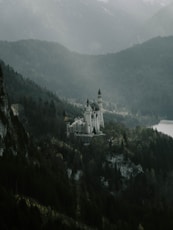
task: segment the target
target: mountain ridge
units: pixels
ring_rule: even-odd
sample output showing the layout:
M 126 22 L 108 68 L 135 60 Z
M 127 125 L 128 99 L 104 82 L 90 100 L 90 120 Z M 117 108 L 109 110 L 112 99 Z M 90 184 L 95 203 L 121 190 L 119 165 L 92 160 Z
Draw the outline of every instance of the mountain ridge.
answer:
M 86 101 L 89 94 L 96 95 L 98 88 L 102 89 L 104 99 L 126 107 L 131 110 L 142 113 L 159 115 L 169 117 L 173 116 L 172 108 L 171 90 L 172 80 L 171 76 L 173 70 L 171 65 L 173 56 L 172 36 L 168 37 L 162 37 L 154 38 L 142 44 L 133 46 L 133 47 L 115 54 L 99 55 L 82 55 L 71 51 L 56 43 L 31 40 L 26 40 L 12 43 L 8 42 L 0 42 L 0 58 L 1 58 L 24 76 L 51 90 L 61 97 L 72 98 L 77 98 L 81 101 Z
M 171 205 L 173 200 L 172 190 L 173 154 L 172 156 L 173 139 L 154 130 L 137 126 L 136 128 L 130 129 L 119 123 L 112 122 L 107 123 L 104 130 L 106 137 L 92 139 L 90 145 L 85 146 L 77 139 L 66 139 L 60 126 L 52 122 L 51 118 L 59 119 L 55 114 L 55 107 L 52 102 L 46 101 L 40 99 L 38 104 L 35 100 L 26 100 L 27 96 L 30 97 L 35 91 L 35 84 L 29 81 L 24 80 L 21 76 L 14 72 L 11 67 L 5 66 L 2 62 L 3 72 L 6 79 L 6 83 L 14 86 L 14 91 L 10 90 L 9 86 L 6 85 L 9 93 L 9 98 L 14 100 L 17 98 L 15 93 L 17 84 L 19 86 L 18 90 L 25 99 L 24 107 L 28 116 L 32 116 L 39 111 L 38 115 L 34 119 L 35 123 L 30 124 L 39 130 L 46 125 L 44 118 L 49 122 L 46 126 L 47 130 L 41 130 L 42 134 L 40 139 L 34 132 L 28 132 L 31 136 L 28 148 L 28 156 L 25 155 L 25 149 L 21 148 L 21 155 L 11 154 L 11 146 L 16 150 L 16 146 L 20 142 L 15 138 L 6 138 L 5 146 L 7 147 L 8 152 L 0 157 L 0 211 L 1 215 L 0 228 L 17 229 L 35 229 L 39 230 L 58 229 L 70 230 L 77 229 L 100 229 L 104 230 L 111 229 L 123 230 L 144 228 L 152 230 L 159 226 L 161 230 L 165 228 L 170 229 L 173 227 L 172 220 L 173 209 Z M 20 122 L 16 123 L 17 118 L 11 124 L 16 124 L 10 132 L 11 137 L 15 137 L 16 132 L 21 139 L 19 147 L 26 146 L 28 138 L 24 139 L 23 128 L 18 134 Z M 0 102 L 0 121 L 2 121 L 1 112 L 6 111 L 8 100 L 4 101 L 5 94 L 2 81 L 0 81 Z M 59 131 L 60 135 L 55 135 L 52 131 L 52 127 Z M 38 94 L 34 98 L 41 97 L 40 87 L 37 86 Z M 53 95 L 47 95 L 47 90 L 45 98 L 55 99 Z M 26 95 L 21 91 L 28 88 L 28 92 L 34 90 Z M 9 115 L 9 109 L 8 110 L 7 124 L 13 117 Z M 19 81 L 14 85 L 16 78 Z M 40 128 L 36 124 L 41 124 Z M 163 218 L 159 218 L 161 214 Z

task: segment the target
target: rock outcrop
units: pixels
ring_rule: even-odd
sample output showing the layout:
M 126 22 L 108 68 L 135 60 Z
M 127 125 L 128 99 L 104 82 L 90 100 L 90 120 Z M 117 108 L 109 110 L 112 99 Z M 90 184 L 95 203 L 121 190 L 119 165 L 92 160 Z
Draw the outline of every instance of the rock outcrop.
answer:
M 4 86 L 3 71 L 0 65 L 0 156 L 9 155 L 9 154 L 16 155 L 20 154 L 24 156 L 28 156 L 28 138 L 26 133 L 23 127 L 19 121 L 17 116 L 15 116 L 9 106 L 8 102 L 8 98 Z

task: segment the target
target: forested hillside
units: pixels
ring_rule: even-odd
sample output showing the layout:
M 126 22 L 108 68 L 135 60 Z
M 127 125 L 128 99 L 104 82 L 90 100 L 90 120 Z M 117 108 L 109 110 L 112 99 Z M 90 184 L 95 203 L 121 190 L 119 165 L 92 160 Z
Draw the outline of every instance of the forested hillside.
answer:
M 68 114 L 68 116 L 72 118 L 81 114 L 81 110 L 71 105 L 66 102 L 62 102 L 59 98 L 49 91 L 40 87 L 30 80 L 29 79 L 25 79 L 19 74 L 13 70 L 10 66 L 6 66 L 1 60 L 0 63 L 3 70 L 4 76 L 4 80 L 10 104 L 10 105 L 14 104 L 14 105 L 19 111 L 19 117 L 27 130 L 32 135 L 39 137 L 43 137 L 48 135 L 55 136 L 61 139 L 61 138 L 65 136 L 65 131 L 66 129 L 64 121 L 64 113 Z
M 106 76 L 107 82 L 115 88 L 110 87 L 110 93 L 113 99 L 114 92 L 116 92 L 118 96 L 119 101 L 121 101 L 129 108 L 133 111 L 137 112 L 141 112 L 143 114 L 151 114 L 160 115 L 169 118 L 173 118 L 173 105 L 172 94 L 173 70 L 172 66 L 173 52 L 173 37 L 166 37 L 164 38 L 158 37 L 142 44 L 134 46 L 134 47 L 121 52 L 120 53 L 99 57 L 99 66 L 102 66 L 102 73 Z
M 172 80 L 173 70 L 172 66 L 173 52 L 173 37 L 157 38 L 123 51 L 116 54 L 110 54 L 97 56 L 81 55 L 70 51 L 56 43 L 30 40 L 15 42 L 0 42 L 0 56 L 4 61 L 12 66 L 25 77 L 27 77 L 55 92 L 62 97 L 73 97 L 82 100 L 86 100 L 89 95 L 94 95 L 100 87 L 105 100 L 115 102 L 120 105 L 125 107 L 135 113 L 138 112 L 143 114 L 158 115 L 167 118 L 173 118 Z
M 173 146 L 173 139 L 150 129 L 138 127 L 130 130 L 120 123 L 108 122 L 104 130 L 105 136 L 93 138 L 90 145 L 83 145 L 77 138 L 67 139 L 61 126 L 64 122 L 58 114 L 60 110 L 55 113 L 54 109 L 61 108 L 59 100 L 51 94 L 45 92 L 41 97 L 42 90 L 38 87 L 39 103 L 34 95 L 35 84 L 20 77 L 10 68 L 1 63 L 2 67 L 0 97 L 0 124 L 5 123 L 9 130 L 8 135 L 0 139 L 4 149 L 9 150 L 2 153 L 0 159 L 0 229 L 57 229 L 71 230 L 76 229 L 86 230 L 99 229 L 105 230 L 110 229 L 124 230 L 145 229 L 149 230 L 158 229 L 173 229 L 172 219 L 173 211 L 172 205 L 173 199 L 172 190 L 173 156 L 172 152 Z M 13 97 L 9 90 L 10 101 L 5 100 L 5 107 L 3 98 L 7 98 L 3 85 L 7 86 L 10 78 L 19 82 L 15 84 L 31 88 L 27 95 L 33 99 L 28 99 L 22 104 L 29 126 L 25 125 L 26 120 L 18 119 L 18 116 L 14 116 L 8 105 L 11 101 L 15 102 L 17 95 Z M 18 96 L 24 99 L 22 92 L 23 87 L 18 87 Z M 59 133 L 54 132 L 52 125 L 53 119 L 57 119 L 54 124 Z M 34 124 L 33 111 L 37 114 Z M 6 82 L 2 84 L 5 75 Z M 8 106 L 8 113 L 4 113 L 6 109 Z M 52 99 L 55 104 L 52 108 Z M 48 102 L 44 103 L 45 98 Z M 47 129 L 43 130 L 46 125 Z

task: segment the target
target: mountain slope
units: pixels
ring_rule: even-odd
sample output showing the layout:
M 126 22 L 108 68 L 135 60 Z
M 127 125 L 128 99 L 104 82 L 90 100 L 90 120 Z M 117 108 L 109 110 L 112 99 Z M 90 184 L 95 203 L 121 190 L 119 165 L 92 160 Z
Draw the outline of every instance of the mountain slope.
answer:
M 158 37 L 142 44 L 126 50 L 114 55 L 109 55 L 99 58 L 99 65 L 102 66 L 106 65 L 103 69 L 103 73 L 107 74 L 107 80 L 110 85 L 114 85 L 115 89 L 123 100 L 126 105 L 129 104 L 131 108 L 143 113 L 154 114 L 173 117 L 172 104 L 173 103 L 171 93 L 172 89 L 173 77 L 172 79 L 173 71 L 172 64 L 173 54 L 172 56 L 173 48 L 173 37 L 169 37 L 161 38 Z
M 46 42 L 34 40 L 25 40 L 21 41 L 12 43 L 8 42 L 1 42 L 0 52 L 0 56 L 2 59 L 25 77 L 29 78 L 44 86 L 52 90 L 58 94 L 58 96 L 70 96 L 72 97 L 78 95 L 78 98 L 81 94 L 80 89 L 84 83 L 89 90 L 90 86 L 87 82 L 92 79 L 91 73 L 93 74 L 92 66 L 95 59 L 95 57 L 85 55 L 81 55 L 70 51 L 57 43 Z M 76 86 L 75 94 L 73 90 L 69 91 L 69 86 L 72 90 Z M 95 77 L 98 75 L 95 73 Z
M 7 156 L 11 156 L 11 157 L 19 155 L 19 156 L 24 157 L 28 155 L 28 151 L 29 147 L 28 142 L 28 137 L 23 127 L 19 121 L 17 117 L 15 117 L 11 111 L 7 98 L 6 91 L 4 87 L 4 76 L 0 65 L 0 157 L 4 156 L 3 155 Z
M 173 26 L 172 28 L 173 20 L 173 3 L 172 3 L 158 11 L 158 12 L 145 22 L 144 26 L 140 29 L 140 34 L 139 32 L 138 38 L 140 42 L 143 41 L 150 39 L 157 36 L 168 36 L 173 35 Z
M 3 84 L 3 72 L 5 71 L 6 78 L 10 77 L 18 80 L 15 86 L 22 82 L 22 78 L 11 69 L 2 63 L 3 71 L 0 71 L 0 123 L 4 123 L 7 128 L 8 138 L 5 134 L 0 140 L 4 142 L 7 152 L 0 159 L 0 229 L 35 229 L 39 230 L 58 229 L 70 230 L 74 229 L 78 230 L 115 229 L 119 230 L 140 229 L 144 228 L 149 230 L 158 229 L 172 229 L 173 225 L 172 221 L 173 209 L 172 205 L 173 199 L 172 189 L 173 173 L 173 156 L 172 152 L 173 146 L 173 139 L 154 130 L 137 127 L 129 130 L 121 124 L 109 123 L 105 128 L 106 138 L 93 138 L 89 146 L 83 146 L 76 140 L 69 140 L 68 143 L 63 138 L 61 142 L 52 133 L 47 136 L 44 132 L 42 138 L 38 140 L 34 136 L 28 145 L 27 144 L 27 137 L 23 129 L 18 128 L 23 126 L 19 123 L 13 122 L 14 116 L 9 113 L 8 101 Z M 10 154 L 11 151 L 27 145 L 28 149 L 28 155 L 25 154 L 25 148 L 21 148 L 21 154 Z M 31 86 L 29 91 L 33 89 L 31 82 L 26 82 L 26 87 Z M 44 113 L 49 112 L 49 104 L 46 104 Z M 33 104 L 29 104 L 28 112 L 33 109 Z M 42 111 L 39 120 L 44 115 Z M 111 140 L 109 145 L 107 139 Z M 40 89 L 38 86 L 38 96 Z
M 70 51 L 56 43 L 31 40 L 21 41 L 12 43 L 6 42 L 0 42 L 0 56 L 4 61 L 12 66 L 24 76 L 29 78 L 47 87 L 62 97 L 74 97 L 80 99 L 86 100 L 89 94 L 95 96 L 98 88 L 101 88 L 104 98 L 122 105 L 135 112 L 141 112 L 145 114 L 159 115 L 171 118 L 173 116 L 172 83 L 172 78 L 173 70 L 172 66 L 173 52 L 173 37 L 157 38 L 123 51 L 116 54 L 100 55 L 96 56 L 82 55 Z
M 10 66 L 6 66 L 1 60 L 0 62 L 4 75 L 4 80 L 9 101 L 11 107 L 11 104 L 14 109 L 15 113 L 19 114 L 19 118 L 25 127 L 28 132 L 32 135 L 36 137 L 41 137 L 50 135 L 62 139 L 65 135 L 65 129 L 64 116 L 63 118 L 64 111 L 71 117 L 77 116 L 81 113 L 80 109 L 74 107 L 66 102 L 62 102 L 59 98 L 49 91 L 40 87 L 30 80 L 29 79 L 25 79 L 19 74 L 13 70 Z

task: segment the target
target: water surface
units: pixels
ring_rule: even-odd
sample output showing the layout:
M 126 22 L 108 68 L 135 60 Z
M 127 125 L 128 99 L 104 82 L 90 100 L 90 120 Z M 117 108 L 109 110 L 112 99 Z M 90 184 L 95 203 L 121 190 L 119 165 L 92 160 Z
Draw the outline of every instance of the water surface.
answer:
M 159 123 L 159 124 L 153 126 L 153 129 L 156 129 L 158 131 L 168 135 L 172 137 L 173 137 L 173 120 L 161 120 Z

